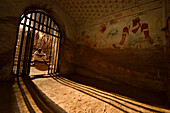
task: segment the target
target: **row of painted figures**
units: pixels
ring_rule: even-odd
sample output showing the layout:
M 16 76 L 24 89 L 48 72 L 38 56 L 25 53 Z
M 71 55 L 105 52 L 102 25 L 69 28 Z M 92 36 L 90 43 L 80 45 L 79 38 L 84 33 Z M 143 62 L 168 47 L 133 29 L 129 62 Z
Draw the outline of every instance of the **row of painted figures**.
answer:
M 122 46 L 130 48 L 141 48 L 145 47 L 146 48 L 150 46 L 151 47 L 156 47 L 160 46 L 160 42 L 154 41 L 153 37 L 150 36 L 149 26 L 148 23 L 145 23 L 141 22 L 140 16 L 135 18 L 130 21 L 132 21 L 130 25 L 124 26 L 123 29 L 122 33 L 120 37 L 121 37 L 120 41 L 116 43 L 113 43 L 112 46 L 113 48 L 118 49 L 122 48 Z M 80 37 L 78 37 L 79 42 L 83 42 L 89 47 L 90 47 L 92 43 L 89 39 L 90 39 L 90 36 L 84 31 L 82 31 L 82 33 Z M 170 18 L 169 16 L 167 20 L 167 24 L 166 27 L 162 30 L 164 30 L 166 34 L 167 40 L 169 40 L 170 36 Z M 106 37 L 106 34 L 103 33 L 105 33 L 107 28 L 105 24 L 103 24 L 100 29 L 100 31 L 99 33 L 104 37 Z M 114 37 L 115 34 L 116 36 L 118 31 L 113 30 L 115 31 L 109 31 L 108 35 Z M 95 40 L 95 44 L 92 46 L 95 47 L 100 43 L 97 43 Z M 134 47 L 132 46 L 135 45 Z M 129 43 L 126 43 L 127 42 Z

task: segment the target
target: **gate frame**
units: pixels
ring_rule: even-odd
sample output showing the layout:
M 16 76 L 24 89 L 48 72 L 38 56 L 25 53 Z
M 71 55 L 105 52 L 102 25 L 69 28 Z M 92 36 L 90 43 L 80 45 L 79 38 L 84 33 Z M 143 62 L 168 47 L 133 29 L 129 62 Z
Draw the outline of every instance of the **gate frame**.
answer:
M 33 46 L 34 41 L 35 33 L 36 30 L 47 34 L 51 36 L 51 42 L 50 55 L 47 57 L 49 57 L 48 74 L 53 74 L 59 73 L 59 59 L 60 55 L 61 41 L 62 34 L 59 26 L 54 19 L 45 12 L 42 10 L 31 10 L 33 11 L 28 11 L 23 14 L 20 19 L 19 22 L 17 30 L 16 39 L 14 48 L 13 61 L 12 67 L 12 71 L 14 74 L 15 75 L 20 75 L 19 71 L 21 67 L 20 68 L 20 63 L 23 46 L 24 35 L 25 33 L 25 28 L 28 27 L 28 31 L 27 36 L 24 56 L 23 63 L 22 67 L 23 67 L 21 75 L 29 75 L 30 71 L 30 65 L 32 56 Z M 16 74 L 13 69 L 14 69 L 14 65 L 16 52 L 17 48 L 16 48 L 18 40 L 20 28 L 20 25 L 23 25 L 23 29 L 21 37 L 21 41 L 20 45 L 18 58 L 17 63 L 17 67 Z M 28 50 L 28 37 L 31 27 L 33 30 L 31 44 L 30 48 L 29 59 L 28 66 L 27 64 L 28 71 L 24 73 L 24 69 L 27 67 L 24 67 L 26 62 L 26 53 Z M 52 48 L 53 38 L 58 39 L 56 49 L 57 49 L 59 50 L 57 52 L 56 50 L 55 57 L 53 56 L 51 55 L 52 49 L 55 49 L 55 48 Z M 50 65 L 52 68 L 54 64 L 54 73 L 53 72 L 51 67 L 51 73 L 50 70 Z M 39 18 L 37 22 L 36 17 L 39 12 Z M 41 18 L 43 14 L 43 21 L 41 24 Z M 32 20 L 34 23 L 33 28 L 31 25 Z M 56 59 L 57 54 L 58 54 L 57 65 L 56 63 Z M 47 20 L 45 25 L 44 21 L 46 16 L 46 18 Z M 38 28 L 35 27 L 36 23 L 38 23 Z M 33 13 L 35 14 L 34 19 L 32 19 L 33 15 Z M 26 23 L 29 19 L 29 25 L 26 24 Z M 24 23 L 21 23 L 24 18 L 25 18 Z M 40 25 L 42 25 L 42 29 L 40 29 Z M 52 63 L 52 67 L 50 63 L 50 62 L 53 61 Z M 50 20 L 50 25 L 48 25 L 49 23 L 49 18 Z M 46 30 L 44 32 L 44 25 Z M 28 17 L 28 15 L 29 14 L 32 16 Z M 54 47 L 56 43 L 54 41 Z M 52 34 L 50 33 L 51 31 L 52 29 Z M 56 65 L 57 67 L 55 71 L 55 69 Z M 53 55 L 54 55 L 54 50 L 53 51 Z M 53 25 L 52 27 L 52 23 L 53 21 Z M 53 34 L 54 32 L 55 30 L 55 34 Z M 56 35 L 58 32 L 58 36 Z M 48 28 L 49 30 L 49 31 L 47 30 Z

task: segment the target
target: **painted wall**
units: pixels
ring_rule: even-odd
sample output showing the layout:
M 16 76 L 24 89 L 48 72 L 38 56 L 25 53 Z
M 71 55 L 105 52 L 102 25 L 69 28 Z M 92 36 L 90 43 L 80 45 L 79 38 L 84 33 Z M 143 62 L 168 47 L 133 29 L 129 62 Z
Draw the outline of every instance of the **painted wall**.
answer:
M 145 89 L 163 92 L 166 91 L 166 83 L 167 71 L 164 64 L 164 48 L 166 40 L 164 32 L 160 30 L 164 27 L 163 23 L 164 19 L 163 18 L 164 14 L 163 1 L 161 0 L 155 0 L 155 1 L 135 6 L 126 10 L 120 11 L 116 13 L 111 14 L 102 18 L 97 19 L 84 24 L 77 27 L 78 34 L 77 39 L 75 57 L 75 72 L 83 75 L 101 79 L 106 80 L 110 82 L 117 82 L 117 81 Z
M 61 55 L 61 61 L 64 61 L 60 63 L 61 72 L 66 73 L 69 71 L 71 72 L 72 71 L 71 64 L 68 60 L 67 62 L 67 57 L 65 54 L 69 53 L 64 50 L 69 48 L 70 52 L 72 52 L 72 45 L 75 31 L 74 30 L 74 21 L 70 20 L 68 15 L 59 8 L 57 7 L 57 3 L 53 0 L 52 1 L 40 0 L 11 0 L 4 0 L 6 1 L 1 1 L 0 8 L 0 56 L 0 80 L 8 80 L 11 78 L 10 73 L 12 69 L 13 56 L 15 41 L 17 32 L 17 28 L 19 23 L 20 16 L 28 9 L 43 9 L 51 16 L 52 16 L 59 25 L 62 32 L 62 36 L 61 49 L 62 51 L 60 55 Z M 68 40 L 70 42 L 66 45 L 63 43 L 67 43 Z
M 77 38 L 78 42 L 76 43 L 88 46 L 92 48 L 121 48 L 119 49 L 128 48 L 144 48 L 142 49 L 149 48 L 155 48 L 152 46 L 163 46 L 163 41 L 164 39 L 162 35 L 164 33 L 160 30 L 163 28 L 163 13 L 162 15 L 163 10 L 162 1 L 160 0 L 159 1 L 153 2 L 136 7 L 123 11 L 107 16 L 103 17 L 80 26 L 78 26 L 79 31 L 80 30 L 79 34 Z

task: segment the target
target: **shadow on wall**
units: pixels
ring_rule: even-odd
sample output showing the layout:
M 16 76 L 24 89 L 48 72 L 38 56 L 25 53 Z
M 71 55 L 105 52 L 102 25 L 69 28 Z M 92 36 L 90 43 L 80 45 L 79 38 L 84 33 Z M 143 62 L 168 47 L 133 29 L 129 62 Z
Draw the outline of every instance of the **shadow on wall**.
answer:
M 165 89 L 164 82 L 165 82 L 166 70 L 163 59 L 164 59 L 164 54 L 162 49 L 124 49 L 120 50 L 114 49 L 95 49 L 84 47 L 78 47 L 80 48 L 76 48 L 74 57 L 75 73 L 95 78 L 99 78 L 103 80 L 106 80 L 111 82 L 120 81 L 127 84 L 141 88 L 150 90 L 159 91 L 163 91 L 164 93 Z

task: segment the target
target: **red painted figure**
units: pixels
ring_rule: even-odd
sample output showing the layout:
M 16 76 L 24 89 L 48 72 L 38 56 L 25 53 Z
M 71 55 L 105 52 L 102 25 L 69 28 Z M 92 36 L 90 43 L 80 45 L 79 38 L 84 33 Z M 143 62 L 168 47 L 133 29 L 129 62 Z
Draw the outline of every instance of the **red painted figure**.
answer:
M 122 38 L 119 44 L 119 45 L 112 44 L 114 45 L 111 45 L 115 48 L 120 48 L 121 45 L 123 45 L 128 34 L 129 36 L 130 32 L 132 34 L 137 34 L 135 33 L 139 32 L 144 34 L 144 36 L 148 42 L 152 45 L 154 44 L 154 42 L 151 38 L 149 34 L 148 24 L 146 23 L 142 23 L 141 25 L 140 20 L 140 18 L 138 17 L 134 19 L 133 18 L 132 23 L 133 21 L 132 26 L 127 26 L 123 28 Z M 140 30 L 142 31 L 139 31 Z

